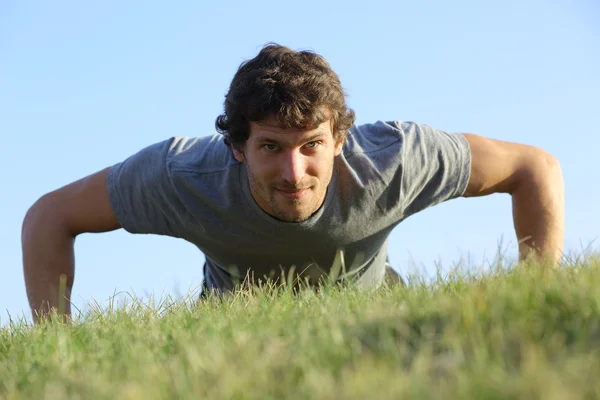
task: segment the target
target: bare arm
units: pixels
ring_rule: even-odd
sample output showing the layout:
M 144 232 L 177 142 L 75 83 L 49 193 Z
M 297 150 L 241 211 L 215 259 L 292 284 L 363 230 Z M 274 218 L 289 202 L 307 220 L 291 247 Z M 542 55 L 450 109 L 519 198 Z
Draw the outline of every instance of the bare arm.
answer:
M 556 158 L 536 147 L 490 139 L 471 134 L 465 134 L 472 151 L 472 159 L 471 178 L 464 196 L 467 197 L 487 195 L 493 193 L 507 193 L 512 195 L 513 221 L 519 245 L 519 258 L 522 260 L 533 254 L 538 259 L 548 259 L 555 264 L 559 261 L 562 255 L 564 236 L 564 184 L 561 168 Z
M 85 232 L 104 232 L 118 229 L 120 226 L 110 204 L 106 181 L 109 169 L 105 169 L 43 196 L 27 211 L 22 228 L 22 245 L 24 274 L 27 294 L 33 317 L 36 322 L 45 316 L 54 308 L 64 312 L 65 317 L 70 316 L 70 297 L 74 279 L 74 244 L 76 236 Z M 65 294 L 64 299 L 59 299 L 59 290 L 62 276 Z

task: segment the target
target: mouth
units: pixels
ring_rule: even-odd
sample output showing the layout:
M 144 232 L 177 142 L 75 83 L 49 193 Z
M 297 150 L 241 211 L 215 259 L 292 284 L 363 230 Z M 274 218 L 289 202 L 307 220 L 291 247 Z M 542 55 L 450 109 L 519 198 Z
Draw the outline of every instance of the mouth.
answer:
M 306 188 L 304 189 L 298 189 L 300 190 L 292 189 L 276 189 L 278 193 L 279 193 L 285 198 L 291 200 L 297 200 L 302 198 L 310 189 L 311 188 Z

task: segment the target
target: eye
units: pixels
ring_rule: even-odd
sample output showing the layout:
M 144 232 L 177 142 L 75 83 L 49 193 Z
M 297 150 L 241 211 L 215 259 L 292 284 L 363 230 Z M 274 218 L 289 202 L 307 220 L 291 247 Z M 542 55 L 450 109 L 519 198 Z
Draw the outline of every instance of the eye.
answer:
M 320 142 L 314 141 L 310 142 L 309 142 L 305 145 L 308 149 L 312 149 L 316 148 L 319 143 Z
M 263 145 L 263 148 L 270 152 L 272 152 L 276 150 L 277 149 L 277 145 L 268 143 Z

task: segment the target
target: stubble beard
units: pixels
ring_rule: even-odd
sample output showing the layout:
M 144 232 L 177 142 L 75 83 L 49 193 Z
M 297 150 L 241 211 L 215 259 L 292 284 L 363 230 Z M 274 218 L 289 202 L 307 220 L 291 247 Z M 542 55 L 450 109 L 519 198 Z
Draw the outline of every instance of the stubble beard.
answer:
M 269 203 L 275 217 L 280 220 L 286 222 L 293 222 L 297 223 L 302 222 L 306 220 L 312 215 L 312 211 L 310 212 L 305 212 L 300 209 L 299 212 L 293 212 L 287 211 L 280 207 L 276 199 L 276 194 L 272 190 Z M 298 199 L 293 200 L 287 200 L 288 203 L 293 205 L 297 207 L 302 205 L 302 200 Z
M 270 186 L 266 187 L 256 178 L 248 167 L 247 171 L 251 192 L 254 193 L 270 206 L 270 214 L 277 219 L 284 222 L 303 222 L 310 218 L 317 209 L 318 197 L 313 191 L 314 187 L 310 188 L 311 193 L 308 194 L 310 198 L 289 200 L 283 199 L 277 195 L 277 188 Z M 280 206 L 280 202 L 283 201 L 298 208 L 292 211 Z
M 326 194 L 334 172 L 334 163 L 332 162 L 326 174 L 329 179 L 325 181 L 322 180 L 309 188 L 310 192 L 304 198 L 291 200 L 284 199 L 277 195 L 277 189 L 274 185 L 264 186 L 261 182 L 252 172 L 251 167 L 246 163 L 246 170 L 251 191 L 253 197 L 257 196 L 270 207 L 271 212 L 264 211 L 281 221 L 286 222 L 302 222 L 308 220 L 324 203 Z M 301 206 L 293 211 L 287 210 L 279 205 L 278 196 L 280 200 L 297 207 Z M 301 207 L 304 203 L 305 207 Z

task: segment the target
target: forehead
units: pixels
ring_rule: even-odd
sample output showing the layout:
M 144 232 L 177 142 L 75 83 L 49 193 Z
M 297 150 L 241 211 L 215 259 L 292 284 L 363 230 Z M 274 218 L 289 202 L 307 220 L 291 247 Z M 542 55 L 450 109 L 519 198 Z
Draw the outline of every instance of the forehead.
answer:
M 271 140 L 284 141 L 297 139 L 310 136 L 321 135 L 332 135 L 332 130 L 331 121 L 326 121 L 314 128 L 305 129 L 299 128 L 285 128 L 280 126 L 273 118 L 270 118 L 262 121 L 250 122 L 250 140 L 263 140 L 267 139 Z

